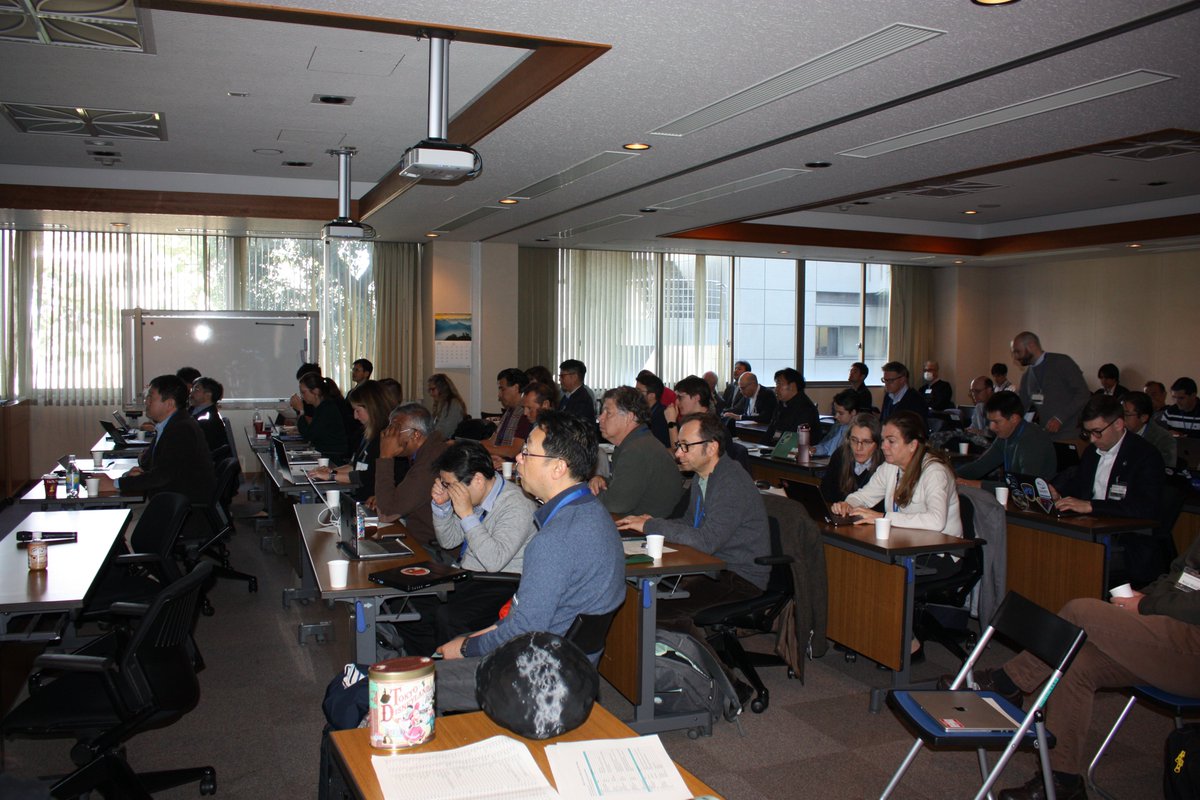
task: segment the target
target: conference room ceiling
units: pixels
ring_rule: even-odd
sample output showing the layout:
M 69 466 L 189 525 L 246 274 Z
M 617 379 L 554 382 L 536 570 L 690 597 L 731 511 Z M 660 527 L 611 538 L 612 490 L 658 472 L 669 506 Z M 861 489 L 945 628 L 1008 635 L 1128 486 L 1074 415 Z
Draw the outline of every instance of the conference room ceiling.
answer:
M 421 241 L 434 230 L 445 239 L 549 247 L 639 249 L 952 265 L 1026 263 L 1040 258 L 1200 248 L 1200 1 L 1063 0 L 984 7 L 965 0 L 742 2 L 703 0 L 578 4 L 533 0 L 518 3 L 398 2 L 391 0 L 276 0 L 272 13 L 255 3 L 152 0 L 139 7 L 146 53 L 0 41 L 0 104 L 157 113 L 164 140 L 86 136 L 22 133 L 10 119 L 0 125 L 0 224 L 135 230 L 315 234 L 333 214 L 338 166 L 326 149 L 355 146 L 352 193 L 383 240 Z M 394 172 L 404 150 L 425 137 L 428 42 L 408 30 L 462 28 L 450 49 L 450 117 L 474 114 L 539 51 L 562 39 L 589 54 L 559 83 L 531 89 L 530 102 L 470 143 L 483 155 L 483 174 L 460 184 L 394 184 L 366 193 Z M 189 213 L 189 204 L 210 195 L 229 199 L 230 212 Z M 237 214 L 247 196 L 280 213 Z M 286 13 L 290 8 L 340 16 L 325 24 Z M 118 2 L 55 0 L 85 10 Z M 632 141 L 653 146 L 635 155 L 621 149 Z M 0 38 L 7 8 L 23 0 L 0 0 Z M 420 26 L 390 27 L 377 19 L 413 21 Z M 321 103 L 323 95 L 352 98 L 341 104 Z M 498 201 L 520 194 L 529 198 L 505 207 Z M 298 206 L 294 197 L 326 200 Z

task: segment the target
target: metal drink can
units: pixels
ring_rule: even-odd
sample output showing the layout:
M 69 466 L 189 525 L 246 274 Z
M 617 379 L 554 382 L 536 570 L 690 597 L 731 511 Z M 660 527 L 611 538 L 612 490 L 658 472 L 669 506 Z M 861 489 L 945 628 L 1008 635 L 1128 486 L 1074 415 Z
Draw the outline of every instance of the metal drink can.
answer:
M 429 657 L 402 657 L 381 662 L 371 666 L 368 675 L 370 744 L 377 749 L 396 750 L 421 744 L 433 738 L 435 713 L 435 663 Z

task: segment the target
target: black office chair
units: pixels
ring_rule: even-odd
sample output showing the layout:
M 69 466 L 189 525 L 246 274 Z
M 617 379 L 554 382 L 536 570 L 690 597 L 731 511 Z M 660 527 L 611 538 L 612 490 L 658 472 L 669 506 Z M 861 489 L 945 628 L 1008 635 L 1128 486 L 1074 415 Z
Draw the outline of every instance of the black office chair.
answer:
M 238 571 L 231 567 L 229 551 L 226 542 L 236 531 L 228 505 L 228 499 L 240 476 L 240 466 L 238 460 L 231 457 L 222 461 L 217 467 L 218 478 L 213 494 L 208 502 L 193 504 L 194 516 L 205 523 L 205 529 L 199 535 L 183 540 L 181 547 L 184 562 L 189 569 L 205 556 L 213 558 L 219 562 L 213 571 L 214 577 L 247 581 L 249 592 L 257 592 L 258 586 L 256 576 Z M 210 616 L 215 612 L 205 592 L 201 607 L 203 615 Z
M 578 614 L 563 638 L 579 647 L 585 654 L 594 655 L 603 651 L 608 633 L 620 605 L 610 612 L 592 615 Z
M 767 588 L 758 596 L 744 600 L 720 604 L 696 612 L 694 622 L 708 632 L 707 639 L 727 666 L 740 670 L 756 693 L 750 705 L 754 713 L 762 713 L 769 706 L 769 693 L 756 670 L 756 666 L 787 666 L 787 662 L 776 654 L 749 653 L 742 647 L 738 635 L 738 629 L 761 633 L 771 633 L 774 629 L 776 621 L 794 599 L 794 586 L 791 565 L 794 559 L 783 554 L 780 539 L 780 523 L 776 517 L 770 516 L 771 555 L 757 557 L 754 563 L 771 566 Z M 788 665 L 788 678 L 796 677 L 794 670 Z
M 920 642 L 933 641 L 939 643 L 961 660 L 968 658 L 964 645 L 973 646 L 976 636 L 970 629 L 969 598 L 972 591 L 982 577 L 984 567 L 983 540 L 977 539 L 975 528 L 975 509 L 972 501 L 966 496 L 959 494 L 960 515 L 964 539 L 975 540 L 978 546 L 966 550 L 958 563 L 958 568 L 953 574 L 924 582 L 918 574 L 914 587 L 914 634 Z
M 200 692 L 189 650 L 197 616 L 197 607 L 202 586 L 211 575 L 212 565 L 206 562 L 160 592 L 151 605 L 119 604 L 113 609 L 134 621 L 131 630 L 118 629 L 73 654 L 43 654 L 34 664 L 65 673 L 13 709 L 0 724 L 5 737 L 76 738 L 70 757 L 77 768 L 50 788 L 54 798 L 72 798 L 95 790 L 107 797 L 150 798 L 152 792 L 199 781 L 201 794 L 216 793 L 216 771 L 210 766 L 136 774 L 124 757 L 124 743 L 140 733 L 172 724 L 198 705 Z

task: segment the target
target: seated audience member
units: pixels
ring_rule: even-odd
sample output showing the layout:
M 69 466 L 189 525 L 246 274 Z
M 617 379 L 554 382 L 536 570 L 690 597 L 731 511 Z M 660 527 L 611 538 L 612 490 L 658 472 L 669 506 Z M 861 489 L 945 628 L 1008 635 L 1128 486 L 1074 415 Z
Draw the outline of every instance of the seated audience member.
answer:
M 784 368 L 774 374 L 775 386 L 776 407 L 768 426 L 767 435 L 769 440 L 776 441 L 783 433 L 796 430 L 801 426 L 807 426 L 810 432 L 810 441 L 815 441 L 819 431 L 819 410 L 805 392 L 806 383 L 802 375 L 794 368 Z
M 1162 458 L 1152 444 L 1136 435 L 1127 435 L 1122 406 L 1116 399 L 1105 395 L 1098 395 L 1089 400 L 1081 413 L 1081 425 L 1084 439 L 1091 442 L 1080 458 L 1080 463 L 1074 473 L 1065 473 L 1056 479 L 1051 488 L 1060 510 L 1097 515 L 1157 519 L 1160 496 L 1165 478 Z
M 443 373 L 435 373 L 430 376 L 427 382 L 426 390 L 431 402 L 434 428 L 447 439 L 452 438 L 456 429 L 466 416 L 465 404 L 452 380 Z
M 176 375 L 157 376 L 151 381 L 145 397 L 145 409 L 148 419 L 155 424 L 156 437 L 153 446 L 144 448 L 138 459 L 139 464 L 115 480 L 100 472 L 101 491 L 117 490 L 123 495 L 145 495 L 148 499 L 161 492 L 176 492 L 184 494 L 194 503 L 209 503 L 217 486 L 212 459 L 204 434 L 196 420 L 185 410 L 188 394 L 187 384 Z
M 373 372 L 373 366 L 372 362 L 365 358 L 359 358 L 352 362 L 351 379 L 356 387 L 366 381 L 371 379 Z
M 438 561 L 449 561 L 437 546 L 432 517 L 430 499 L 437 473 L 433 466 L 447 446 L 444 437 L 432 428 L 432 417 L 427 409 L 419 403 L 407 403 L 395 410 L 392 421 L 382 434 L 380 442 L 380 454 L 376 464 L 375 489 L 376 507 L 381 517 L 402 518 L 412 541 L 416 540 Z M 410 466 L 401 481 L 395 480 L 396 460 L 407 460 Z
M 718 391 L 719 377 L 714 371 L 706 371 L 702 377 L 705 382 L 709 385 L 710 393 L 714 402 L 714 409 L 718 416 L 725 410 L 721 393 Z M 669 406 L 670 404 L 664 404 Z
M 857 408 L 861 411 L 870 411 L 876 408 L 869 388 L 864 384 L 869 372 L 869 368 L 864 362 L 856 362 L 851 365 L 848 376 L 849 386 L 859 397 Z
M 658 398 L 658 402 L 665 407 L 672 405 L 676 402 L 676 396 L 673 390 L 668 386 L 653 372 L 647 369 L 642 369 L 635 378 L 635 389 L 639 383 L 646 385 L 646 378 L 657 380 L 663 387 L 661 393 Z
M 1143 392 L 1130 391 L 1121 396 L 1123 415 L 1126 429 L 1143 438 L 1157 449 L 1166 468 L 1171 471 L 1177 466 L 1177 441 L 1162 427 L 1150 422 L 1153 411 L 1152 402 L 1149 396 Z
M 923 367 L 923 384 L 919 390 L 930 410 L 944 411 L 954 406 L 952 386 L 946 381 L 939 378 L 940 367 L 937 361 L 925 361 Z
M 548 397 L 551 403 L 551 408 L 556 408 L 558 404 L 560 394 L 555 381 L 554 376 L 549 369 L 541 365 L 537 365 L 525 370 L 529 384 L 534 383 L 542 384 L 550 390 Z
M 1147 381 L 1142 390 L 1150 398 L 1153 410 L 1151 417 L 1151 421 L 1156 424 L 1161 425 L 1166 406 L 1166 389 L 1164 384 L 1158 381 Z
M 537 382 L 530 382 L 522 389 L 522 410 L 531 427 L 535 425 L 538 417 L 543 411 L 554 409 L 554 398 L 556 391 L 553 385 Z
M 683 517 L 678 519 L 653 518 L 648 515 L 631 515 L 617 521 L 619 530 L 664 535 L 667 542 L 687 545 L 724 560 L 726 566 L 715 580 L 706 576 L 683 577 L 678 586 L 689 593 L 688 598 L 659 600 L 658 623 L 660 627 L 689 633 L 707 647 L 706 634 L 692 622 L 695 612 L 714 605 L 758 596 L 766 588 L 770 567 L 754 563 L 757 557 L 770 554 L 771 548 L 767 516 L 764 504 L 752 478 L 725 454 L 724 430 L 713 415 L 699 414 L 682 418 L 675 450 L 681 469 L 694 472 L 689 503 Z
M 298 393 L 293 395 L 290 400 L 290 404 L 293 409 L 297 411 L 298 415 L 307 417 L 311 419 L 315 408 L 304 402 L 300 394 Z M 305 363 L 300 365 L 295 374 L 298 381 L 307 374 L 314 373 L 319 377 L 321 376 L 321 367 L 315 363 Z
M 520 369 L 508 368 L 497 374 L 498 399 L 503 410 L 494 434 L 482 444 L 493 457 L 493 463 L 498 467 L 503 460 L 511 460 L 520 451 L 531 428 L 531 424 L 523 413 L 521 388 L 528 383 L 527 376 Z
M 586 367 L 582 361 L 575 359 L 567 359 L 560 364 L 559 379 L 562 395 L 559 401 L 558 409 L 594 423 L 596 418 L 595 398 L 591 390 L 585 385 Z
M 671 441 L 668 430 L 668 421 L 665 415 L 665 408 L 660 399 L 664 390 L 661 380 L 655 375 L 644 370 L 639 376 L 635 389 L 644 400 L 647 410 L 646 424 L 650 433 L 665 447 L 670 447 Z
M 175 375 L 183 381 L 186 389 L 189 394 L 187 406 L 180 407 L 190 409 L 191 400 L 190 395 L 193 383 L 203 375 L 197 368 L 190 366 L 184 366 L 177 369 Z M 148 432 L 153 430 L 157 427 L 152 420 L 147 420 L 140 424 L 140 429 Z
M 706 381 L 693 375 L 686 378 L 675 385 L 676 403 L 666 409 L 671 445 L 670 453 L 674 454 L 674 446 L 678 438 L 678 420 L 685 416 L 696 414 L 716 414 L 714 407 L 715 399 Z M 726 453 L 741 465 L 748 472 L 752 472 L 749 454 L 745 446 L 727 437 L 726 444 Z
M 1171 386 L 1171 398 L 1174 402 L 1163 410 L 1162 423 L 1173 435 L 1184 437 L 1200 437 L 1200 405 L 1197 401 L 1197 384 L 1191 377 L 1180 377 Z
M 647 427 L 649 412 L 646 399 L 632 387 L 618 387 L 604 393 L 599 421 L 601 435 L 615 446 L 612 457 L 610 478 L 595 476 L 589 482 L 590 489 L 610 513 L 619 515 L 640 514 L 665 517 L 670 516 L 683 494 L 682 478 L 668 449 L 662 446 Z
M 1060 800 L 1086 800 L 1083 773 L 1092 753 L 1087 744 L 1096 692 L 1107 689 L 1123 689 L 1135 685 L 1151 685 L 1165 691 L 1188 697 L 1200 697 L 1200 591 L 1194 591 L 1196 571 L 1200 569 L 1200 539 L 1194 540 L 1188 551 L 1169 566 L 1168 571 L 1132 597 L 1114 597 L 1108 602 L 1094 598 L 1072 599 L 1057 613 L 1086 632 L 1087 639 L 1047 703 L 1045 723 L 1054 733 L 1058 743 L 1049 752 L 1054 792 Z M 997 670 L 976 670 L 974 677 L 981 689 L 997 692 L 1020 705 L 1024 694 L 1034 694 L 1050 675 L 1048 667 L 1029 652 L 1016 655 Z M 1047 796 L 1040 767 L 1032 779 L 1022 786 L 1003 790 L 999 796 L 1003 800 L 1034 800 Z
M 189 411 L 196 420 L 204 434 L 210 452 L 215 453 L 220 449 L 229 447 L 229 438 L 219 411 L 219 403 L 223 396 L 223 385 L 214 379 L 200 376 L 192 382 L 189 398 L 190 402 Z
M 1039 424 L 1050 434 L 1072 436 L 1078 427 L 1079 413 L 1090 397 L 1081 369 L 1069 355 L 1044 351 L 1038 336 L 1030 331 L 1023 331 L 1015 336 L 1010 344 L 1014 361 L 1027 368 L 1021 376 L 1019 394 L 1026 408 L 1035 408 Z
M 1105 363 L 1099 367 L 1097 376 L 1101 387 L 1092 394 L 1110 396 L 1120 400 L 1129 390 L 1119 383 L 1119 369 L 1115 364 Z
M 829 504 L 844 501 L 848 495 L 864 488 L 883 460 L 881 448 L 881 424 L 877 415 L 870 412 L 863 412 L 855 415 L 847 425 L 848 431 L 839 448 L 833 453 L 820 485 L 822 495 Z
M 368 380 L 355 387 L 350 393 L 348 399 L 356 419 L 362 424 L 363 433 L 348 463 L 337 467 L 319 468 L 309 471 L 315 479 L 335 480 L 340 484 L 350 486 L 355 501 L 367 504 L 370 509 L 375 507 L 376 467 L 380 453 L 382 432 L 388 427 L 390 407 L 387 393 L 380 382 Z
M 475 671 L 480 658 L 515 637 L 534 630 L 564 635 L 577 616 L 609 613 L 621 605 L 625 595 L 624 552 L 610 515 L 585 486 L 597 459 L 597 436 L 594 422 L 557 411 L 542 413 L 517 461 L 523 489 L 543 503 L 534 516 L 538 530 L 526 544 L 522 577 L 508 614 L 491 626 L 466 636 L 458 636 L 437 648 L 444 658 L 437 666 L 437 703 L 439 711 L 470 710 L 478 707 L 475 697 Z M 597 664 L 601 653 L 590 653 L 589 658 Z
M 433 482 L 431 496 L 433 521 L 439 546 L 457 554 L 456 565 L 475 573 L 522 573 L 525 546 L 535 532 L 534 517 L 536 506 L 514 482 L 507 481 L 494 469 L 489 453 L 477 442 L 467 440 L 451 443 L 432 465 L 438 476 Z M 420 620 L 396 624 L 395 628 L 407 655 L 431 656 L 438 645 L 464 633 L 480 630 L 495 621 L 500 610 L 516 591 L 516 584 L 502 581 L 469 580 L 456 584 L 453 592 L 448 592 L 444 601 L 433 595 L 415 596 L 405 599 L 403 609 L 420 613 Z
M 753 370 L 749 361 L 739 360 L 734 362 L 731 381 L 726 384 L 721 397 L 724 411 L 737 411 L 739 407 L 745 405 L 745 398 L 740 392 L 740 375 Z
M 986 402 L 994 395 L 993 382 L 989 377 L 981 376 L 974 379 L 970 384 L 968 393 L 974 403 L 974 409 L 966 427 L 962 430 L 942 430 L 930 435 L 930 442 L 935 447 L 946 449 L 953 443 L 965 442 L 981 449 L 989 446 L 993 437 L 988 427 L 985 409 Z
M 730 430 L 733 431 L 733 423 L 738 420 L 754 422 L 767 425 L 773 417 L 776 405 L 776 397 L 772 390 L 760 385 L 755 374 L 751 372 L 744 372 L 739 379 L 739 392 L 745 403 L 739 406 L 735 404 L 730 411 L 724 412 L 723 417 L 730 421 Z
M 885 395 L 880 414 L 882 422 L 886 422 L 892 414 L 902 410 L 908 410 L 917 413 L 924 419 L 928 418 L 929 409 L 922 395 L 909 386 L 909 372 L 906 366 L 900 362 L 892 361 L 883 366 L 882 373 Z
M 309 372 L 299 379 L 299 395 L 292 398 L 292 406 L 298 412 L 297 427 L 300 434 L 323 456 L 338 464 L 345 463 L 350 450 L 346 427 L 339 405 L 344 401 L 336 383 L 330 379 L 321 377 L 319 373 Z M 313 408 L 311 416 L 306 416 L 303 410 L 308 407 Z
M 989 489 L 1008 485 L 1000 480 L 983 480 L 994 472 L 1001 469 L 1001 478 L 1008 473 L 1031 475 L 1049 480 L 1055 476 L 1057 460 L 1052 439 L 1039 425 L 1024 420 L 1024 410 L 1019 396 L 1013 392 L 994 393 L 985 405 L 986 423 L 996 438 L 978 459 L 957 465 L 958 484 Z
M 860 412 L 869 412 L 870 408 L 863 408 L 858 405 L 862 398 L 860 394 L 848 388 L 836 394 L 833 399 L 834 425 L 821 440 L 817 445 L 812 448 L 811 455 L 818 457 L 831 457 L 841 446 L 849 427 L 851 420 Z
M 991 376 L 993 383 L 994 392 L 1000 392 L 1005 391 L 1016 392 L 1017 388 L 1008 379 L 1008 366 L 1002 362 L 995 362 L 991 368 Z
M 403 402 L 403 393 L 401 383 L 393 378 L 382 378 L 378 382 L 386 395 L 389 406 L 393 409 L 398 406 Z

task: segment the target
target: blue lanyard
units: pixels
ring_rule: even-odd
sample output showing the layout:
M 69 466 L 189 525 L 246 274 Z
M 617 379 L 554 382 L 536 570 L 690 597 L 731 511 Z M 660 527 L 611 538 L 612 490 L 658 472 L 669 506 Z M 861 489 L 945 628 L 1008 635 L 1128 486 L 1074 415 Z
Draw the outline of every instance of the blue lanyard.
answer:
M 578 498 L 591 492 L 586 483 L 577 488 L 561 500 L 550 512 L 545 519 L 539 524 L 539 529 L 543 528 L 551 522 L 561 508 L 571 503 Z
M 1019 441 L 1020 436 L 1026 423 L 1022 420 L 1013 436 L 1009 439 L 1013 441 L 1012 453 L 1015 456 Z M 1004 470 L 1006 474 L 1010 472 L 1010 455 L 1008 446 L 1008 441 L 1006 441 L 1003 450 L 1004 466 Z
M 693 528 L 699 528 L 705 518 L 704 497 L 697 487 L 697 501 L 694 513 Z
M 458 558 L 459 563 L 461 564 L 468 550 L 469 542 L 464 531 L 464 538 Z M 499 487 L 496 493 L 497 498 L 504 488 L 505 480 L 501 475 L 495 476 L 499 482 Z M 486 510 L 481 510 L 478 515 L 478 521 L 482 524 L 488 513 Z

